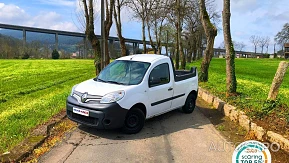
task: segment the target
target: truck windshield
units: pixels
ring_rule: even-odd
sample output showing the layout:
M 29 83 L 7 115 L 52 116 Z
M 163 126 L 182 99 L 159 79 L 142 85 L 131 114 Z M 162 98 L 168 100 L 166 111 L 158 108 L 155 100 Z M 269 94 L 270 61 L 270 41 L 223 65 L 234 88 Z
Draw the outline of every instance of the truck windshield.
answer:
M 103 69 L 98 76 L 96 81 L 103 82 L 118 84 L 129 85 L 135 85 L 140 84 L 147 70 L 150 65 L 150 63 L 144 62 L 132 61 L 116 60 Z

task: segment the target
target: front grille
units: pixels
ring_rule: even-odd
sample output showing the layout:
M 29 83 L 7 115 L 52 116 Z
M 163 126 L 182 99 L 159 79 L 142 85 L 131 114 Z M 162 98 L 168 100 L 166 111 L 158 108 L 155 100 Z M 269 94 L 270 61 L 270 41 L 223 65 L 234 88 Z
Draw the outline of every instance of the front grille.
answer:
M 94 126 L 96 125 L 97 127 L 98 123 L 98 118 L 89 117 L 73 113 L 72 111 L 68 111 L 68 116 L 69 114 L 71 118 L 77 121 L 87 124 L 94 125 Z
M 87 94 L 86 100 L 85 103 L 90 103 L 92 104 L 99 103 L 102 97 L 103 96 L 93 95 Z M 81 102 L 82 96 L 84 93 L 79 92 L 75 91 L 74 91 L 72 96 L 80 103 L 83 103 Z

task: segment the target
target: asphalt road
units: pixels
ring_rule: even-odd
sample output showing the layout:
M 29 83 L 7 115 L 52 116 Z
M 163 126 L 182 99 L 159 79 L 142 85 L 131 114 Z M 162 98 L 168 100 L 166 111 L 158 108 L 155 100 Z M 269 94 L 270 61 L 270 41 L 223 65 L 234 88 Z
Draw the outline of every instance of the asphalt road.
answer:
M 180 162 L 203 163 L 231 163 L 232 154 L 234 149 L 220 134 L 203 114 L 202 114 L 197 107 L 192 114 L 185 114 L 177 110 L 165 114 L 146 121 L 145 126 L 140 133 L 133 135 L 127 135 L 123 134 L 118 130 L 98 130 L 80 125 L 77 129 L 68 134 L 64 140 L 56 146 L 49 152 L 40 158 L 39 162 L 61 162 L 74 163 L 92 162 L 96 163 L 119 162 Z

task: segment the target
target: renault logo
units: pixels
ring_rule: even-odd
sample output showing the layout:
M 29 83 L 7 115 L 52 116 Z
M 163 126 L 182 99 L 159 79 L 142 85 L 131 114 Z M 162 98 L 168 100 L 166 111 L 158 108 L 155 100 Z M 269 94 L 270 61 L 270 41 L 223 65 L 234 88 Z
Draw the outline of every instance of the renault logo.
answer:
M 88 94 L 86 91 L 81 97 L 81 102 L 84 103 L 86 102 Z

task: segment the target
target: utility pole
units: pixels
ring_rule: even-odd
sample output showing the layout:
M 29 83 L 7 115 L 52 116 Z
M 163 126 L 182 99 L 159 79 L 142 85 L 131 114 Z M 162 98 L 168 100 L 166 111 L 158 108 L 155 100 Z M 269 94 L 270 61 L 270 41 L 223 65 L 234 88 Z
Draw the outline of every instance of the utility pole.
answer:
M 105 48 L 106 50 L 105 45 L 104 38 L 105 34 L 104 23 L 104 19 L 105 11 L 104 4 L 104 0 L 101 0 L 101 44 L 102 46 L 101 51 L 102 55 L 101 53 L 102 57 L 101 64 L 102 70 L 105 66 Z

